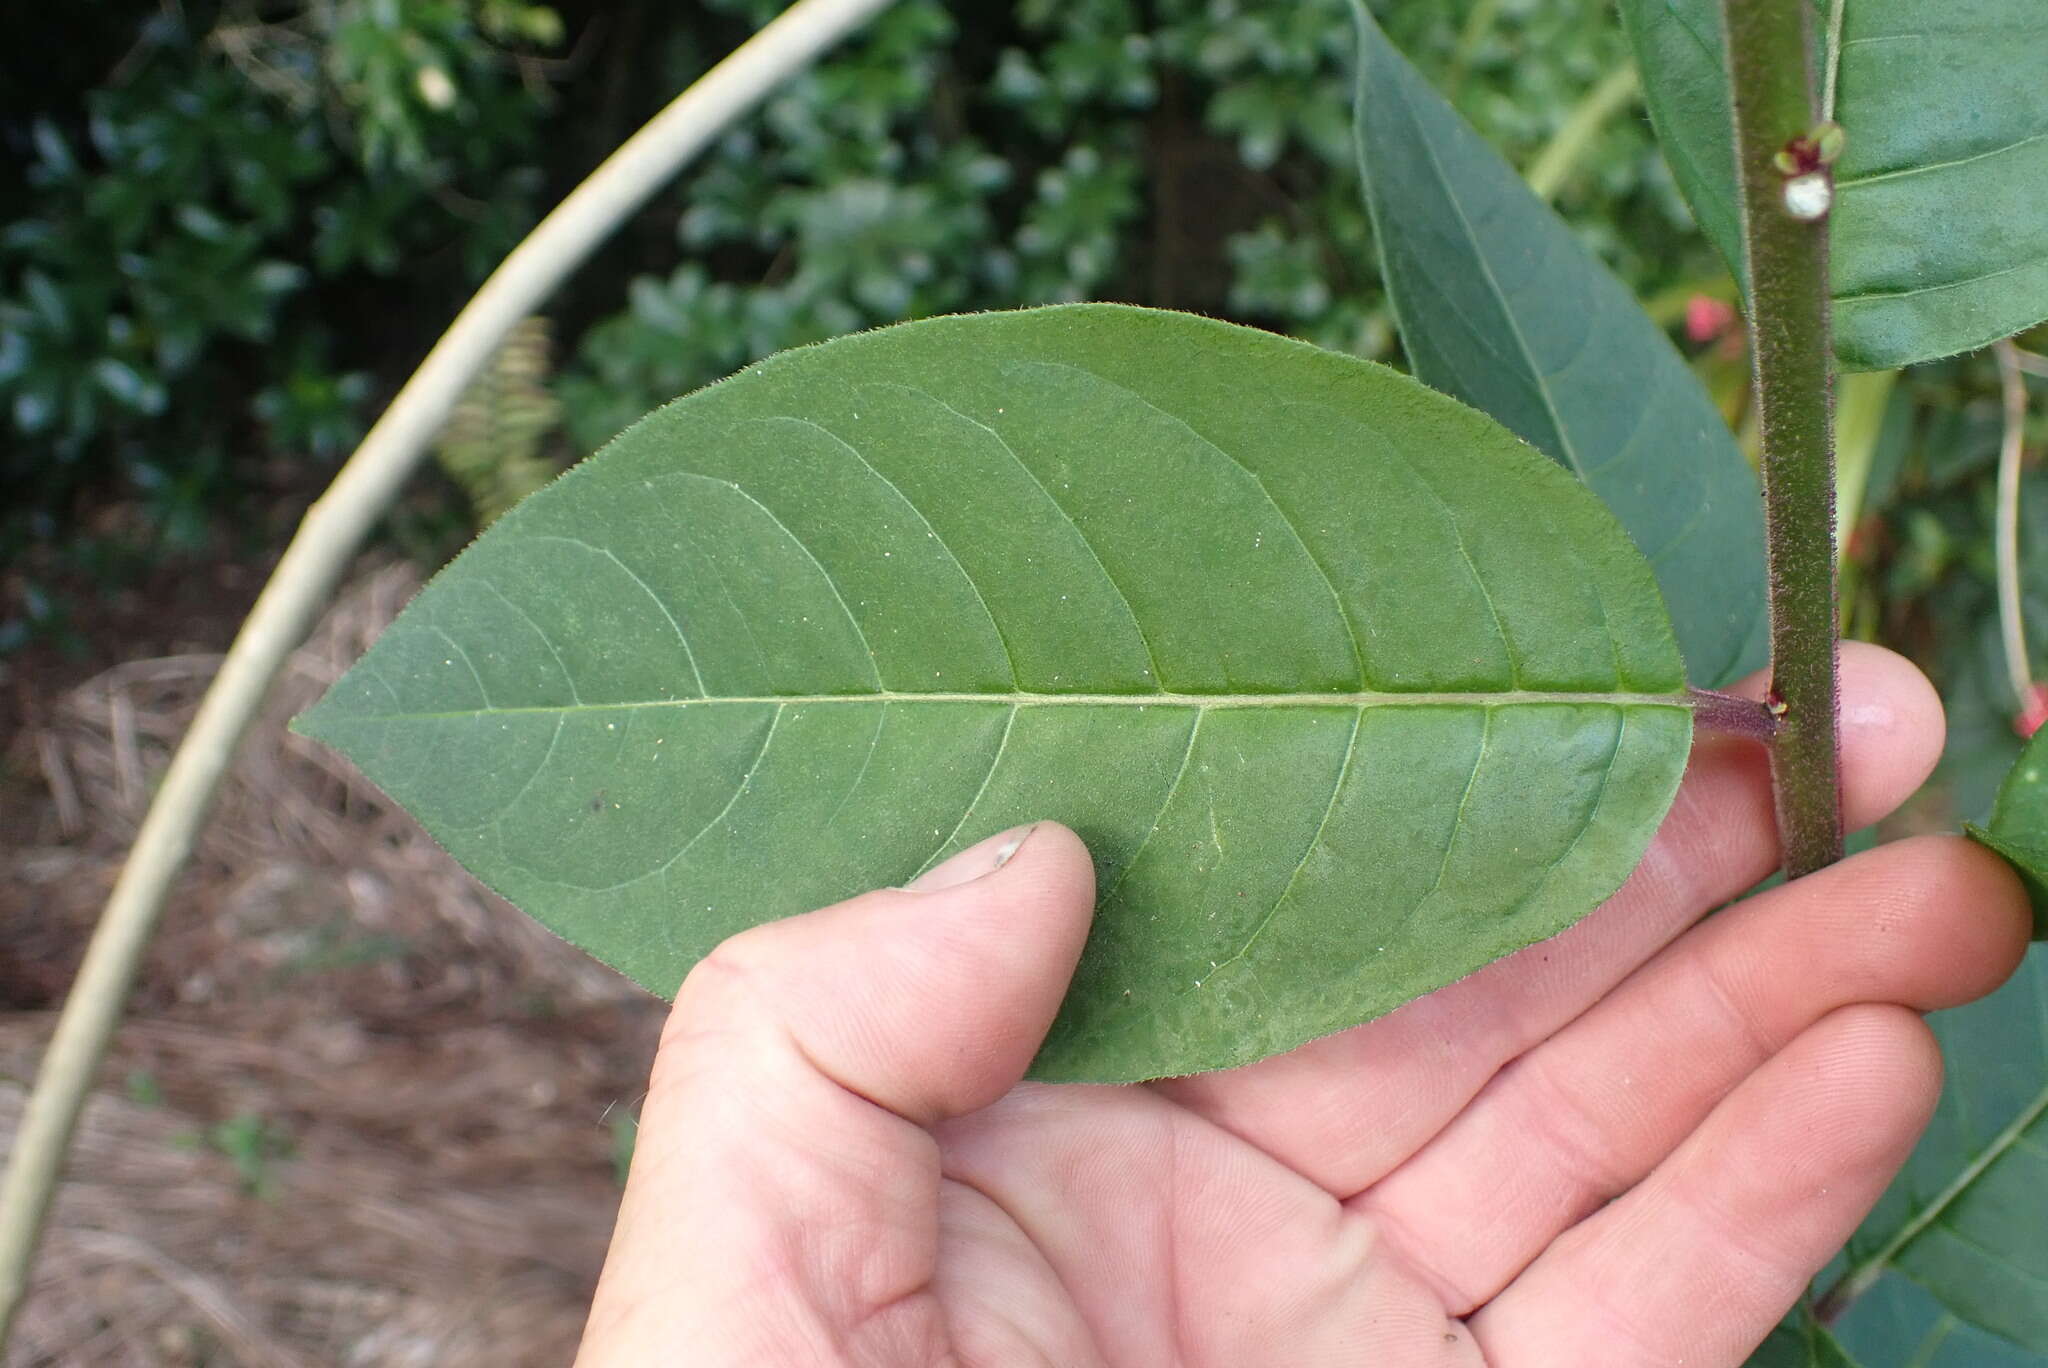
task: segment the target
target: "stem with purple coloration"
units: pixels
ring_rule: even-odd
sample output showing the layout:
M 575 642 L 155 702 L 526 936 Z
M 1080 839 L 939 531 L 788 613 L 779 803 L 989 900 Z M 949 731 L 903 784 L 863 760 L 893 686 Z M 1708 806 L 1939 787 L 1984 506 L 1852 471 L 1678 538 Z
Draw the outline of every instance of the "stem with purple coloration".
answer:
M 1700 732 L 1737 737 L 1765 744 L 1773 743 L 1780 730 L 1780 719 L 1768 703 L 1714 690 L 1691 688 L 1687 693 L 1693 709 L 1695 729 Z

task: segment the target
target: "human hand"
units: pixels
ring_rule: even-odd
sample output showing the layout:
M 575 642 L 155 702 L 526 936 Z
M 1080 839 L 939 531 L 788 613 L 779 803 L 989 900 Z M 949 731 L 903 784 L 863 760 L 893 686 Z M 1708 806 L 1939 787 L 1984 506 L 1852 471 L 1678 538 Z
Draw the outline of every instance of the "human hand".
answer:
M 1982 996 L 2014 969 L 2028 935 L 2024 893 L 1998 857 L 1958 837 L 1922 837 L 1882 847 L 1700 922 L 1777 862 L 1764 754 L 1750 743 L 1703 736 L 1676 804 L 1629 884 L 1581 924 L 1374 1022 L 1242 1069 L 1134 1087 L 1020 1084 L 1066 987 L 1093 908 L 1092 866 L 1078 838 L 1053 823 L 991 839 L 930 872 L 917 891 L 885 890 L 734 937 L 689 975 L 657 1056 L 627 1191 L 579 1362 L 589 1368 L 650 1364 L 931 1366 L 1380 1365 L 1386 1368 L 1738 1366 L 1860 1220 L 1908 1153 L 1939 1093 L 1940 1057 L 1918 1013 Z M 1880 818 L 1920 784 L 1942 746 L 1940 704 L 1912 666 L 1877 648 L 1844 645 L 1844 800 L 1852 827 Z

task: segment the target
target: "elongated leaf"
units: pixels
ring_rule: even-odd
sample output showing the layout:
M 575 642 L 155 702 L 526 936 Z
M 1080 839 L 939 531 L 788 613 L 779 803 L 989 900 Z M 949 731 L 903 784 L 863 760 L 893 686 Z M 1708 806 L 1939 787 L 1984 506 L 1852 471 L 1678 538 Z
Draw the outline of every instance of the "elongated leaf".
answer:
M 1969 826 L 1970 834 L 2002 855 L 2016 868 L 2027 888 L 2033 906 L 2035 939 L 2048 939 L 2048 728 L 2035 733 L 2001 784 L 1988 826 Z
M 715 944 L 741 928 L 909 878 L 969 842 L 1034 818 L 1063 820 L 1086 837 L 1098 864 L 1100 912 L 1074 987 L 1036 1068 L 1046 1078 L 1132 1079 L 1237 1064 L 1371 1017 L 1570 924 L 1625 877 L 1674 791 L 1690 736 L 1678 658 L 1647 567 L 1594 498 L 1487 419 L 1382 368 L 1227 324 L 1117 306 L 1081 306 L 914 323 L 785 354 L 660 411 L 501 520 L 428 588 L 301 725 L 344 750 L 486 882 L 598 957 L 664 994 Z
M 1940 1305 L 1928 1293 L 1899 1274 L 1887 1274 L 1850 1306 L 1834 1327 L 1840 1341 L 1860 1368 L 2048 1368 L 2048 1356 L 2032 1353 L 1964 1323 Z
M 1931 1018 L 1949 1066 L 1944 1091 L 1932 1124 L 1907 1166 L 1850 1244 L 1852 1287 L 1894 1268 L 1928 1288 L 1958 1319 L 2048 1355 L 2048 946 L 2035 946 L 2013 981 L 1979 1003 Z
M 1574 471 L 1604 500 L 1652 563 L 1693 682 L 1715 687 L 1761 666 L 1768 648 L 1761 502 L 1756 480 L 1707 392 L 1663 333 L 1566 225 L 1398 53 L 1360 6 L 1358 136 L 1366 195 L 1403 341 L 1418 379 L 1474 405 Z
M 1891 368 L 1979 347 L 2048 318 L 2048 7 L 2039 0 L 1841 0 L 1844 10 L 1835 118 L 1847 131 L 1846 150 L 1837 167 L 1831 258 L 1836 353 L 1847 370 Z M 1657 130 L 1673 172 L 1706 233 L 1741 275 L 1729 103 L 1717 0 L 1620 0 Z

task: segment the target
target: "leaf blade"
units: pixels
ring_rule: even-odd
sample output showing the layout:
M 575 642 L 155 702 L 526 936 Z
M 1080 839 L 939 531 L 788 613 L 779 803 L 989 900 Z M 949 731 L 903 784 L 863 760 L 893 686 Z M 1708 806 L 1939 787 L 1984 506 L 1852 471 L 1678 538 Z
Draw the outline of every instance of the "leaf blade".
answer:
M 2048 1353 L 2048 1241 L 2040 1220 L 2040 1195 L 2048 1181 L 2048 1019 L 2048 947 L 2036 945 L 2012 980 L 1988 998 L 1931 1019 L 1950 1065 L 1942 1097 L 1928 1130 L 1898 1178 L 1850 1243 L 1849 1287 L 1861 1286 L 1893 1268 L 1923 1285 L 1959 1320 L 2038 1353 Z
M 1841 1342 L 1863 1368 L 2044 1368 L 2048 1359 L 1965 1324 L 1903 1275 L 1889 1272 L 1843 1314 L 1834 1328 Z
M 1767 647 L 1761 502 L 1755 479 L 1707 393 L 1672 345 L 1621 285 L 1391 45 L 1362 6 L 1356 6 L 1360 38 L 1357 126 L 1363 178 L 1389 292 L 1416 377 L 1485 411 L 1580 476 L 1612 509 L 1653 564 L 1694 680 L 1711 688 L 1761 666 Z
M 2006 858 L 2019 874 L 2028 891 L 2034 915 L 2034 940 L 2048 940 L 2048 733 L 2038 731 L 2029 740 L 2001 782 L 1987 826 L 1968 825 L 1968 833 Z
M 1105 895 L 1076 986 L 1036 1067 L 1041 1077 L 1134 1078 L 1238 1063 L 1364 1019 L 1572 922 L 1625 877 L 1675 789 L 1691 734 L 1678 657 L 1646 567 L 1595 500 L 1483 418 L 1386 370 L 1229 325 L 1109 305 L 915 323 L 781 356 L 663 410 L 501 520 L 427 589 L 301 727 L 343 749 L 487 882 L 584 947 L 660 992 L 732 931 L 909 877 L 993 830 L 1051 816 L 1088 838 Z

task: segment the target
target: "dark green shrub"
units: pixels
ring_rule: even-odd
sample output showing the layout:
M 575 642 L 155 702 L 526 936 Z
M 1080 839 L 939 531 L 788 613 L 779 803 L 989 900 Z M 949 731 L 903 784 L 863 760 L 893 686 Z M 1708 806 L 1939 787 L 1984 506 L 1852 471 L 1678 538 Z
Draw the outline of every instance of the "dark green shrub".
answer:
M 1375 357 L 1392 349 L 1392 334 L 1372 271 L 1349 130 L 1350 29 L 1342 0 L 1133 4 L 1123 0 L 1020 0 L 1004 14 L 905 0 L 819 70 L 784 88 L 761 117 L 717 146 L 669 201 L 677 230 L 672 263 L 632 281 L 625 310 L 590 329 L 563 386 L 574 448 L 586 451 L 651 406 L 778 348 L 882 323 L 943 312 L 1106 297 L 1219 313 Z M 1590 86 L 1627 58 L 1625 41 L 1602 3 L 1380 7 L 1397 39 L 1440 71 L 1457 71 L 1464 110 L 1515 159 L 1531 160 Z M 1602 131 L 1563 198 L 1591 240 L 1646 292 L 1716 268 L 1698 244 L 1641 120 L 1617 119 Z M 721 0 L 711 7 L 757 23 L 781 7 L 771 0 Z
M 64 534 L 75 495 L 125 485 L 144 494 L 160 530 L 202 524 L 238 491 L 237 460 L 252 451 L 332 459 L 360 432 L 379 345 L 415 355 L 423 328 L 395 340 L 377 327 L 401 276 L 441 275 L 442 287 L 423 292 L 436 309 L 452 307 L 529 223 L 538 178 L 525 161 L 547 106 L 495 41 L 554 37 L 552 11 L 522 4 L 406 0 L 307 7 L 302 13 L 224 9 L 207 28 L 188 15 L 152 17 L 110 78 L 68 110 L 43 111 L 14 133 L 27 143 L 25 212 L 0 230 L 0 406 L 11 435 L 0 458 L 0 544 L 11 550 Z

